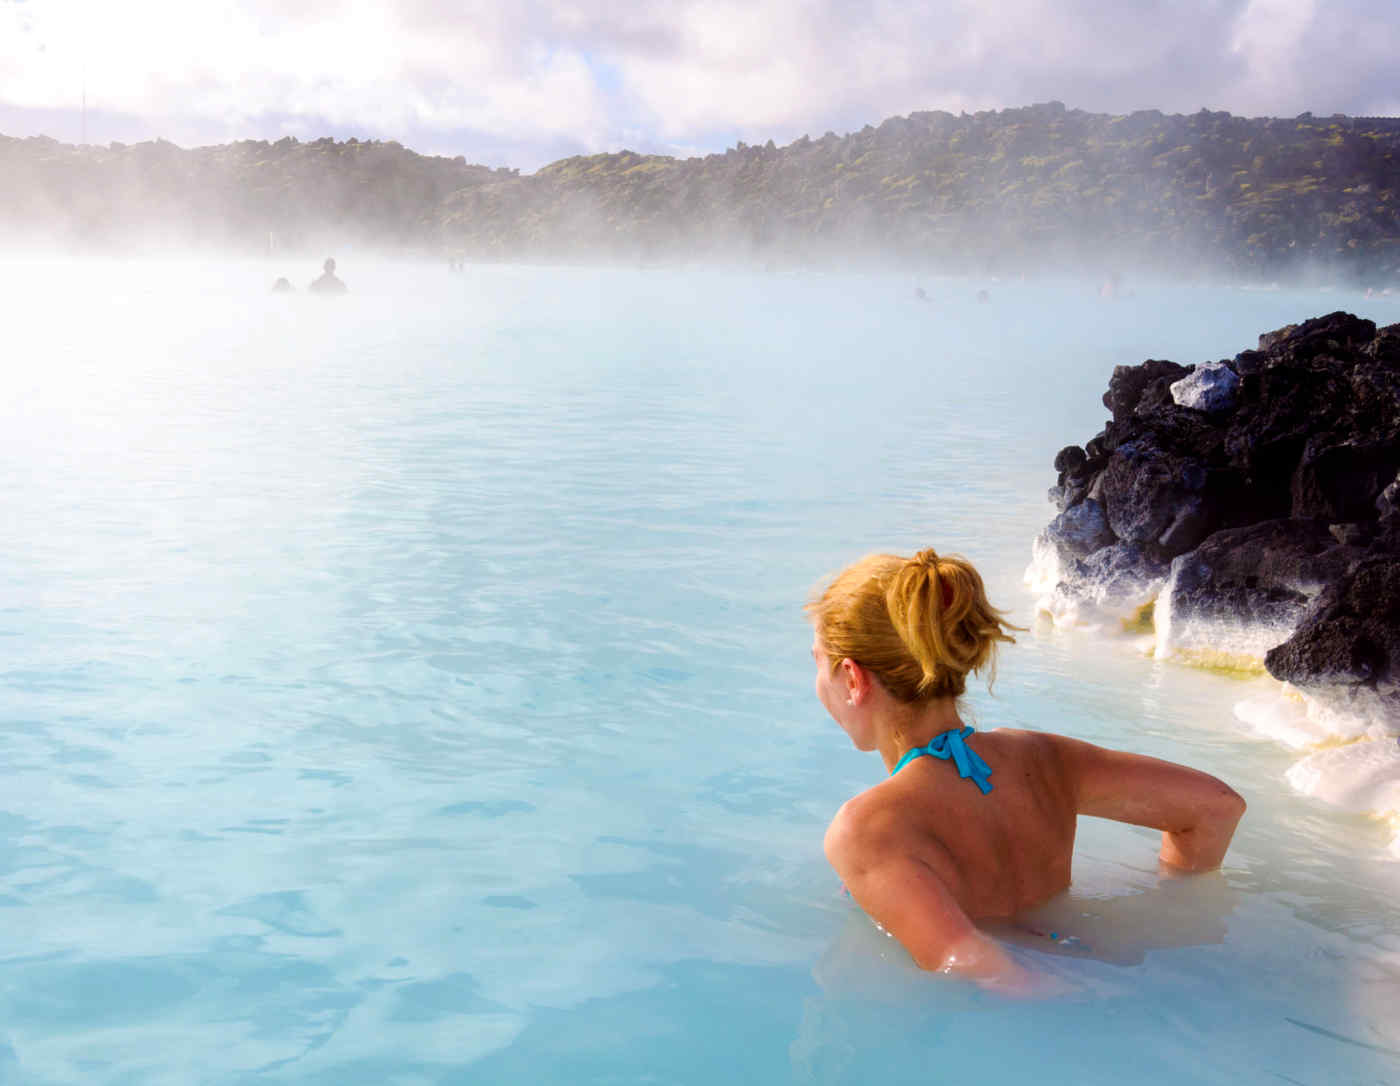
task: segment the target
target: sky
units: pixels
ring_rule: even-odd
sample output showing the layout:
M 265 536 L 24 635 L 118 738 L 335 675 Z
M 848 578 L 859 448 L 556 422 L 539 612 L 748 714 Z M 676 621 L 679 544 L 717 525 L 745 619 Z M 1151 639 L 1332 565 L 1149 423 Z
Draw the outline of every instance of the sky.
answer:
M 103 144 L 163 138 L 185 146 L 280 137 L 394 139 L 418 151 L 530 171 L 567 155 L 624 149 L 683 156 L 722 151 L 733 145 L 845 132 L 918 110 L 979 111 L 1054 101 L 1093 112 L 1226 110 L 1248 116 L 1400 114 L 1400 3 L 1395 0 L 721 0 L 457 0 L 0 0 L 0 134 Z

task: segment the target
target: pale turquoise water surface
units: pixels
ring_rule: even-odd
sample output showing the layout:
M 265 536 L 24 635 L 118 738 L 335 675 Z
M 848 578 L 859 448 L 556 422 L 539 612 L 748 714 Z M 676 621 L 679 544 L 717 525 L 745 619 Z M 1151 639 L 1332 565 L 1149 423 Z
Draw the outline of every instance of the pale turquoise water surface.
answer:
M 1400 1080 L 1400 877 L 1383 827 L 1292 794 L 1282 779 L 1290 753 L 1245 734 L 1230 710 L 1253 684 L 1145 660 L 1128 644 L 1036 627 L 1005 655 L 995 696 L 971 699 L 979 723 L 1049 728 L 1198 764 L 1231 780 L 1252 804 L 1223 874 L 1159 883 L 1150 832 L 1085 821 L 1073 894 L 1046 922 L 1071 927 L 1089 952 L 1054 958 L 1028 936 L 1028 959 L 1063 978 L 1072 994 L 1046 1003 L 1013 1003 L 921 974 L 845 900 L 820 852 L 822 829 L 839 802 L 880 777 L 878 762 L 852 751 L 812 697 L 803 598 L 822 574 L 870 549 L 958 549 L 982 564 L 995 595 L 1031 623 L 1022 577 L 1059 446 L 1094 434 L 1111 366 L 1157 356 L 1195 362 L 1235 354 L 1263 330 L 1340 307 L 1396 322 L 1400 301 L 1339 294 L 1148 288 L 1112 305 L 1075 286 L 924 282 L 932 301 L 916 303 L 910 278 L 492 267 L 461 273 L 341 263 L 353 295 L 337 304 L 265 293 L 281 266 L 6 264 L 0 499 L 0 1083 L 330 1083 L 1392 1083 Z

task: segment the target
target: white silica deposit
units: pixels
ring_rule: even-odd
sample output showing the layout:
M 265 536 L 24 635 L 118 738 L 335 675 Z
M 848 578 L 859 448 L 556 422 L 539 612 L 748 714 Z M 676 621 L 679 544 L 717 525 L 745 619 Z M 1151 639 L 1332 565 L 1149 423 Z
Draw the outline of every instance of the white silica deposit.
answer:
M 1372 815 L 1384 819 L 1393 831 L 1389 853 L 1400 860 L 1400 737 L 1375 728 L 1380 733 L 1345 745 L 1317 750 L 1297 762 L 1287 771 L 1286 780 L 1298 791 L 1352 813 Z
M 1285 775 L 1295 791 L 1351 812 L 1387 820 L 1392 829 L 1391 854 L 1400 860 L 1400 720 L 1395 719 L 1396 691 L 1357 685 L 1302 689 L 1269 679 L 1270 689 L 1235 704 L 1234 715 L 1256 733 L 1304 755 Z M 1183 619 L 1173 611 L 1174 577 L 1154 578 L 1128 574 L 1100 557 L 1108 548 L 1075 565 L 1075 586 L 1067 584 L 1068 568 L 1048 536 L 1036 537 L 1024 580 L 1035 596 L 1037 611 L 1049 616 L 1057 628 L 1138 635 L 1152 658 L 1235 672 L 1263 674 L 1265 653 L 1293 635 L 1291 626 L 1216 617 Z M 1141 636 L 1150 623 L 1150 637 Z
M 1400 811 L 1400 740 L 1396 736 L 1382 735 L 1341 746 L 1319 750 L 1307 756 L 1289 769 L 1286 777 L 1296 789 L 1352 812 L 1389 814 Z
M 1037 611 L 1050 616 L 1057 626 L 1071 626 L 1075 624 L 1078 612 L 1056 613 L 1055 589 L 1064 579 L 1066 573 L 1057 550 L 1042 532 L 1032 541 L 1032 560 L 1025 572 L 1024 581 L 1036 600 Z
M 1152 655 L 1158 659 L 1176 659 L 1199 666 L 1250 672 L 1263 672 L 1266 652 L 1290 638 L 1294 628 L 1285 624 L 1243 620 L 1218 616 L 1184 616 L 1177 613 L 1174 602 L 1181 564 L 1174 561 L 1153 607 L 1154 644 Z
M 1291 684 L 1272 682 L 1268 691 L 1243 700 L 1234 706 L 1234 715 L 1257 734 L 1281 743 L 1293 750 L 1308 751 L 1366 739 L 1383 738 L 1392 731 L 1377 698 L 1351 692 L 1324 693 L 1319 691 L 1304 692 Z
M 1163 578 L 1143 574 L 1135 562 L 1114 560 L 1121 546 L 1101 548 L 1081 564 L 1084 576 L 1077 578 L 1073 590 L 1067 586 L 1067 569 L 1056 547 L 1043 532 L 1032 542 L 1032 560 L 1023 578 L 1036 600 L 1037 610 L 1049 616 L 1057 628 L 1084 627 L 1099 629 L 1137 631 L 1162 590 Z

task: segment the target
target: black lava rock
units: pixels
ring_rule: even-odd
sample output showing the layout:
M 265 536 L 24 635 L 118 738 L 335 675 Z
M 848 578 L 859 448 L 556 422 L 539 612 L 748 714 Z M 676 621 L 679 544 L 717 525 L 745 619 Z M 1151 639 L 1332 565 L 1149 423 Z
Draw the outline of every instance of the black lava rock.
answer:
M 1174 620 L 1200 618 L 1292 631 L 1308 611 L 1312 601 L 1325 586 L 1339 579 L 1364 552 L 1342 544 L 1320 523 L 1274 520 L 1214 533 L 1196 549 L 1175 559 L 1172 565 L 1172 611 Z
M 1271 674 L 1301 687 L 1364 684 L 1385 688 L 1400 683 L 1400 556 L 1388 555 L 1366 559 L 1329 586 L 1289 639 L 1268 652 L 1264 663 Z
M 1056 456 L 1054 463 L 1055 470 L 1062 473 L 1074 471 L 1083 466 L 1087 459 L 1084 449 L 1075 445 L 1064 447 Z
M 1103 404 L 1111 411 L 1115 422 L 1127 422 L 1133 417 L 1144 394 L 1153 385 L 1164 386 L 1188 374 L 1192 369 L 1169 361 L 1159 360 L 1148 360 L 1137 366 L 1116 366 L 1110 381 L 1109 387 L 1102 399 Z M 1159 402 L 1162 398 L 1159 390 L 1148 397 L 1151 402 Z
M 1256 349 L 1242 351 L 1226 364 L 1240 378 L 1227 409 L 1209 412 L 1176 402 L 1171 386 L 1196 369 L 1160 359 L 1115 368 L 1103 399 L 1113 418 L 1082 446 L 1069 445 L 1056 456 L 1057 485 L 1050 494 L 1061 511 L 1046 531 L 1066 573 L 1056 595 L 1089 599 L 1105 596 L 1107 584 L 1149 585 L 1171 564 L 1173 616 L 1206 615 L 1293 633 L 1265 659 L 1270 672 L 1294 682 L 1400 682 L 1400 324 L 1378 329 L 1373 322 L 1340 311 L 1263 334 Z
M 1400 469 L 1400 443 L 1392 439 L 1374 440 L 1339 439 L 1335 434 L 1314 435 L 1306 444 L 1291 482 L 1292 514 L 1295 518 L 1318 518 L 1333 522 L 1365 521 L 1377 516 L 1376 502 Z

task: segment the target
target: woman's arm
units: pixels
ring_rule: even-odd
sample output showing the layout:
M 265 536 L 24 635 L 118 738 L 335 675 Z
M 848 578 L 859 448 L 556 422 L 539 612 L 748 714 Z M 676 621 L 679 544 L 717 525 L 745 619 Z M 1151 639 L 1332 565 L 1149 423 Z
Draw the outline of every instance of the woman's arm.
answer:
M 912 839 L 895 813 L 872 807 L 858 797 L 841 808 L 827 832 L 824 844 L 828 858 L 853 898 L 869 916 L 904 946 L 919 968 L 965 976 L 986 986 L 1019 989 L 1027 988 L 1028 976 L 995 941 L 981 933 L 963 911 L 936 872 L 919 854 L 921 843 Z
M 1078 813 L 1159 829 L 1163 831 L 1160 859 L 1168 865 L 1190 871 L 1210 870 L 1220 865 L 1247 804 L 1240 795 L 1219 779 L 1191 768 L 1150 757 L 1111 750 L 1076 740 L 1059 737 L 1060 750 L 1070 773 Z

